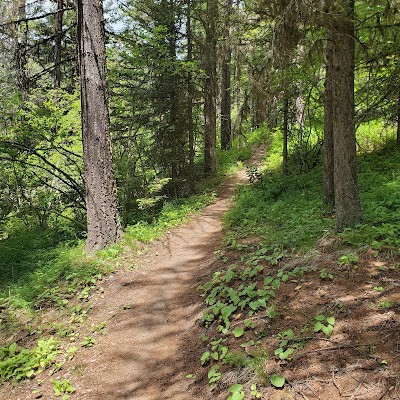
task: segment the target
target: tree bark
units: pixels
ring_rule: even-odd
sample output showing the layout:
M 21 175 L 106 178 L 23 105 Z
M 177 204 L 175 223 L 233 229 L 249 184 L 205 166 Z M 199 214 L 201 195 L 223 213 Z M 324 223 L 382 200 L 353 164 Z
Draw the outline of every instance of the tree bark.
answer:
M 334 143 L 334 173 L 336 220 L 336 227 L 340 231 L 347 227 L 352 227 L 361 222 L 361 210 L 358 187 L 356 167 L 355 111 L 354 96 L 355 43 L 354 38 L 354 0 L 338 0 L 334 15 L 333 46 L 333 98 L 334 102 L 333 109 Z
M 323 205 L 328 208 L 334 206 L 335 202 L 334 173 L 334 136 L 333 113 L 333 46 L 332 29 L 328 27 L 327 32 L 326 59 L 325 93 L 324 94 L 324 131 L 323 154 Z
M 189 162 L 189 183 L 191 192 L 194 193 L 195 191 L 195 170 L 194 166 L 195 156 L 195 146 L 194 129 L 193 112 L 194 92 L 193 75 L 189 68 L 187 79 L 188 90 L 188 106 L 187 110 L 188 126 Z M 187 33 L 187 60 L 190 64 L 193 60 L 193 40 L 191 8 L 191 2 L 192 1 L 188 0 L 187 7 L 187 21 L 186 25 Z
M 61 86 L 61 66 L 62 44 L 62 34 L 63 16 L 63 12 L 64 0 L 57 0 L 57 8 L 55 28 L 55 43 L 54 66 L 54 85 L 55 89 L 59 89 Z
M 216 26 L 218 7 L 217 0 L 207 0 L 207 4 L 205 28 L 206 32 L 205 52 L 204 56 L 205 60 L 205 72 L 206 76 L 205 83 L 204 116 L 205 121 L 204 130 L 204 170 L 206 174 L 212 176 L 216 175 L 217 170 L 216 149 L 216 107 L 217 85 L 216 69 L 217 63 L 216 47 L 217 43 L 217 31 Z
M 230 42 L 230 17 L 232 12 L 233 0 L 225 0 L 225 9 L 224 32 L 223 31 L 224 41 L 222 51 L 222 60 L 221 73 L 222 77 L 221 90 L 221 149 L 224 150 L 231 148 L 232 142 L 232 137 L 231 128 L 232 124 L 231 119 L 231 64 L 232 52 Z
M 283 169 L 283 173 L 284 175 L 288 175 L 288 145 L 289 123 L 289 100 L 287 95 L 286 94 L 284 99 L 283 120 L 283 165 L 282 163 Z
M 398 99 L 397 117 L 397 133 L 396 137 L 397 143 L 399 143 L 400 145 L 400 93 Z
M 14 56 L 17 73 L 17 84 L 20 91 L 24 100 L 26 100 L 29 92 L 27 72 L 26 71 L 27 58 L 26 57 L 26 50 L 28 37 L 28 33 L 27 22 L 22 22 L 26 17 L 26 0 L 17 0 L 15 3 L 15 9 L 14 13 L 16 21 L 22 21 L 17 23 L 16 31 Z
M 87 237 L 86 250 L 91 251 L 101 249 L 119 240 L 121 236 L 121 230 L 117 206 L 116 185 L 113 169 L 110 134 L 110 124 L 107 100 L 106 67 L 104 26 L 102 2 L 98 0 L 78 0 L 78 38 L 81 94 L 83 147 L 84 159 L 87 218 Z

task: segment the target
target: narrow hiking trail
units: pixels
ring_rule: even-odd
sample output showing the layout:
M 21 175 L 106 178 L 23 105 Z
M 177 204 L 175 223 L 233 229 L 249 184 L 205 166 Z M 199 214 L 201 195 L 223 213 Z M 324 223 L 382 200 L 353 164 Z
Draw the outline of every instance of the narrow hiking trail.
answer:
M 200 338 L 195 334 L 198 329 L 196 325 L 202 313 L 201 299 L 196 289 L 201 277 L 208 274 L 215 259 L 214 251 L 218 249 L 222 236 L 222 217 L 229 207 L 235 185 L 246 180 L 245 170 L 241 170 L 225 182 L 216 200 L 189 222 L 173 230 L 151 245 L 136 261 L 140 266 L 137 270 L 119 272 L 111 276 L 106 283 L 103 298 L 94 303 L 90 318 L 92 324 L 107 321 L 107 335 L 99 338 L 95 346 L 83 352 L 73 360 L 82 370 L 82 376 L 77 379 L 71 376 L 71 381 L 77 392 L 77 397 L 82 400 L 101 399 L 125 399 L 148 400 L 169 399 L 210 399 L 209 387 L 197 388 L 193 380 L 187 379 L 186 375 L 193 372 L 193 368 L 199 368 L 202 350 Z M 265 152 L 265 147 L 261 145 L 251 161 L 252 166 L 259 163 Z
M 149 246 L 134 262 L 140 266 L 132 271 L 121 271 L 111 275 L 104 283 L 104 292 L 101 298 L 94 299 L 88 322 L 92 326 L 106 321 L 107 334 L 96 338 L 96 346 L 82 350 L 72 361 L 73 368 L 63 377 L 68 378 L 77 391 L 72 397 L 82 400 L 106 400 L 133 399 L 137 400 L 182 399 L 207 399 L 211 397 L 206 381 L 199 385 L 192 379 L 185 376 L 200 367 L 200 357 L 203 350 L 197 323 L 201 317 L 203 308 L 199 294 L 196 289 L 202 276 L 209 274 L 215 258 L 214 251 L 218 249 L 222 236 L 222 217 L 231 204 L 231 198 L 236 184 L 246 180 L 245 170 L 241 170 L 226 181 L 215 201 L 189 222 L 173 230 Z M 265 146 L 261 146 L 250 161 L 251 165 L 259 165 L 266 150 Z

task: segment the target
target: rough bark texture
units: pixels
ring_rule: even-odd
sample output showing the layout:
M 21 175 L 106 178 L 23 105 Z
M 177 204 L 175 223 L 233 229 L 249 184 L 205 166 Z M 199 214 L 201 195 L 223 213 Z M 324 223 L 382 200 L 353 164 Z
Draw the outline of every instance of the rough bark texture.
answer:
M 206 33 L 205 52 L 204 56 L 205 60 L 205 72 L 206 76 L 205 83 L 204 116 L 205 120 L 204 133 L 204 170 L 207 175 L 215 175 L 217 171 L 216 160 L 216 107 L 217 85 L 216 69 L 217 61 L 216 49 L 217 41 L 217 33 L 216 24 L 218 8 L 217 0 L 208 0 L 206 14 Z
M 188 126 L 189 157 L 189 179 L 190 189 L 193 194 L 195 191 L 195 169 L 194 165 L 195 157 L 195 145 L 194 128 L 193 111 L 194 93 L 193 74 L 189 70 L 187 79 L 188 89 L 188 106 L 187 110 Z M 187 59 L 189 63 L 193 61 L 193 41 L 192 34 L 193 36 L 192 28 L 191 1 L 189 0 L 187 3 L 187 22 L 186 26 L 187 32 Z
M 334 137 L 334 174 L 336 217 L 336 227 L 340 231 L 347 227 L 352 227 L 361 221 L 361 210 L 357 180 L 356 163 L 356 152 L 354 98 L 354 25 L 353 21 L 354 15 L 354 0 L 338 0 L 336 10 L 333 34 L 333 90 L 334 108 L 333 115 Z
M 78 30 L 81 94 L 82 116 L 82 128 L 84 159 L 88 234 L 86 248 L 89 251 L 101 249 L 115 242 L 120 238 L 121 232 L 117 206 L 116 185 L 113 171 L 110 134 L 110 125 L 107 98 L 103 8 L 100 0 L 78 0 Z
M 284 97 L 284 107 L 283 114 L 284 112 L 283 133 L 283 173 L 284 175 L 288 175 L 288 134 L 289 128 L 288 124 L 289 114 L 289 101 L 288 97 Z
M 54 66 L 54 87 L 57 89 L 61 87 L 61 63 L 62 41 L 62 34 L 63 14 L 64 0 L 57 0 L 57 9 L 55 27 L 55 43 Z
M 333 53 L 332 30 L 328 27 L 326 54 L 326 70 L 325 83 L 324 106 L 324 133 L 323 156 L 323 203 L 325 207 L 332 207 L 335 202 L 334 175 L 334 141 L 333 137 L 334 133 L 333 124 L 333 77 Z
M 397 133 L 396 138 L 398 143 L 400 143 L 400 95 L 399 93 L 398 101 L 397 118 Z
M 15 45 L 14 56 L 17 73 L 17 83 L 18 87 L 21 92 L 23 99 L 27 98 L 29 92 L 28 75 L 27 77 L 26 66 L 27 62 L 26 53 L 28 29 L 27 22 L 18 22 L 15 33 Z M 22 20 L 26 18 L 26 0 L 17 0 L 14 5 L 14 9 L 13 13 L 16 20 Z
M 231 118 L 231 64 L 232 52 L 230 42 L 230 18 L 232 11 L 232 0 L 226 0 L 225 3 L 224 38 L 221 60 L 222 61 L 221 72 L 222 77 L 221 90 L 221 148 L 224 150 L 230 149 L 232 144 L 231 125 L 232 127 Z

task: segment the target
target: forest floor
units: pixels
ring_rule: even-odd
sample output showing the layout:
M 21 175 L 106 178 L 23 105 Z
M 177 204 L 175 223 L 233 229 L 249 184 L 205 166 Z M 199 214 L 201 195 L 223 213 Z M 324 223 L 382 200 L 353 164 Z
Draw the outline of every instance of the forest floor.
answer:
M 68 379 L 75 390 L 70 399 L 93 400 L 227 399 L 231 384 L 241 383 L 246 390 L 254 382 L 262 399 L 278 400 L 317 399 L 400 400 L 400 274 L 398 257 L 389 253 L 378 259 L 369 251 L 362 252 L 357 263 L 338 263 L 337 242 L 331 238 L 320 241 L 317 252 L 293 259 L 280 259 L 278 265 L 265 265 L 273 274 L 280 269 L 288 270 L 303 265 L 316 266 L 303 275 L 292 276 L 281 285 L 274 301 L 279 310 L 278 317 L 271 319 L 260 313 L 254 317 L 254 331 L 245 334 L 259 336 L 260 340 L 244 348 L 248 357 L 258 358 L 261 344 L 264 353 L 273 356 L 262 358 L 262 373 L 257 375 L 254 368 L 230 368 L 212 392 L 208 383 L 207 368 L 201 365 L 200 360 L 207 347 L 203 336 L 211 334 L 203 327 L 202 318 L 205 307 L 197 287 L 210 279 L 214 271 L 226 269 L 227 260 L 239 262 L 243 254 L 235 249 L 221 251 L 223 233 L 221 219 L 231 204 L 236 185 L 246 182 L 246 173 L 243 169 L 227 180 L 213 203 L 189 222 L 169 232 L 161 239 L 133 254 L 127 253 L 124 267 L 98 283 L 96 292 L 88 300 L 90 311 L 81 329 L 81 336 L 92 337 L 96 344 L 81 349 L 50 377 L 46 372 L 34 379 L 15 386 L 6 383 L 0 390 L 0 399 L 56 399 L 51 381 L 55 378 Z M 300 338 L 293 357 L 281 360 L 273 355 L 280 342 L 279 333 L 291 328 Z M 322 312 L 336 317 L 333 335 L 326 336 L 310 329 L 310 318 Z M 286 385 L 281 389 L 270 387 L 268 377 L 273 373 L 285 375 Z M 259 166 L 267 148 L 260 147 L 250 162 L 249 166 Z M 229 335 L 227 342 L 231 351 L 240 350 L 238 340 Z M 48 323 L 59 321 L 61 315 L 46 313 Z M 321 277 L 322 268 L 335 277 Z M 247 398 L 257 398 L 248 391 Z M 260 385 L 260 375 L 266 379 Z M 236 314 L 238 324 L 242 315 Z

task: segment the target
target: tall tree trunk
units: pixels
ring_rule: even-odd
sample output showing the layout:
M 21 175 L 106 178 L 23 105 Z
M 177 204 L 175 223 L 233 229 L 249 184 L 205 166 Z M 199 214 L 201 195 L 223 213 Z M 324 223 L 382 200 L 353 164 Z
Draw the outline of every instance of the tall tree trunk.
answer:
M 334 206 L 335 200 L 334 175 L 334 136 L 333 113 L 333 58 L 333 52 L 332 29 L 328 26 L 327 31 L 326 60 L 325 93 L 324 96 L 324 131 L 323 154 L 323 205 L 328 208 Z
M 221 73 L 222 77 L 221 88 L 221 149 L 224 150 L 231 148 L 232 142 L 231 125 L 232 127 L 231 118 L 231 63 L 232 53 L 230 41 L 230 19 L 232 11 L 233 0 L 225 0 L 225 9 L 224 30 L 223 32 L 224 40 L 222 52 L 222 60 Z
M 218 4 L 217 0 L 207 0 L 206 20 L 205 25 L 206 32 L 205 51 L 204 57 L 205 59 L 205 75 L 206 73 L 205 86 L 204 113 L 205 122 L 204 131 L 204 169 L 205 173 L 212 176 L 216 174 L 217 170 L 216 149 L 216 107 L 217 85 L 216 69 L 217 63 L 216 47 L 217 43 L 217 29 L 216 25 L 218 9 Z
M 333 96 L 334 102 L 333 109 L 334 143 L 334 173 L 336 220 L 336 228 L 340 231 L 347 227 L 352 227 L 361 221 L 361 210 L 357 180 L 356 161 L 355 119 L 354 86 L 355 47 L 354 34 L 354 0 L 338 0 L 336 10 L 333 35 L 333 69 L 334 73 Z
M 284 99 L 283 120 L 283 165 L 282 163 L 283 169 L 283 173 L 284 175 L 288 175 L 288 145 L 289 123 L 289 99 L 287 95 L 286 94 Z
M 27 72 L 26 69 L 27 60 L 26 56 L 26 52 L 28 36 L 28 29 L 27 22 L 18 22 L 16 30 L 15 35 L 15 46 L 14 55 L 15 63 L 17 71 L 17 84 L 20 91 L 24 100 L 26 100 L 29 92 Z M 26 18 L 26 0 L 15 0 L 15 9 L 14 14 L 16 20 L 22 20 Z
M 397 143 L 399 143 L 400 145 L 400 92 L 399 95 L 398 100 L 397 117 L 397 136 L 396 134 Z
M 178 144 L 181 137 L 182 129 L 178 116 L 179 116 L 179 101 L 178 97 L 179 95 L 176 83 L 171 79 L 169 86 L 168 84 L 169 98 L 169 117 L 170 137 L 169 137 L 171 149 L 171 158 L 170 162 L 173 193 L 176 198 L 178 195 L 179 159 L 178 152 L 183 149 L 178 149 Z M 169 43 L 169 59 L 175 62 L 177 58 L 176 52 L 177 48 L 177 34 L 175 24 L 175 19 L 173 9 L 173 2 L 167 2 L 165 6 L 166 14 L 166 22 L 168 31 L 167 35 Z
M 189 183 L 191 192 L 194 193 L 195 191 L 195 171 L 194 169 L 195 153 L 194 126 L 193 115 L 194 87 L 193 80 L 193 75 L 189 69 L 187 78 L 188 92 L 188 106 L 187 110 L 188 126 L 189 157 Z M 189 0 L 187 4 L 187 21 L 186 25 L 187 33 L 187 60 L 190 64 L 193 60 L 193 48 L 192 27 L 191 4 L 191 0 Z
M 116 185 L 113 169 L 110 134 L 110 124 L 107 100 L 105 44 L 103 12 L 102 2 L 98 0 L 78 0 L 78 38 L 81 92 L 82 122 L 83 151 L 84 157 L 87 219 L 87 238 L 86 249 L 90 251 L 101 249 L 119 240 L 121 236 L 121 230 L 117 206 Z
M 63 14 L 64 0 L 57 0 L 57 9 L 55 27 L 55 44 L 54 67 L 54 85 L 55 89 L 59 89 L 61 86 L 61 64 L 62 42 L 62 34 L 63 18 Z

